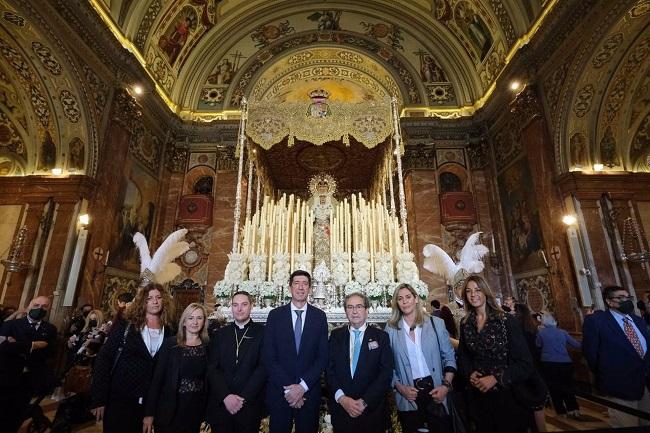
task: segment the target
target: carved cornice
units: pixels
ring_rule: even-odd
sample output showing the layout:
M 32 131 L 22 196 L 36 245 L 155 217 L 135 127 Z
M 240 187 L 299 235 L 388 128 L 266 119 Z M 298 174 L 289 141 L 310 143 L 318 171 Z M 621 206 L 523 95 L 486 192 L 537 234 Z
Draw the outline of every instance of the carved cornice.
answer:
M 78 176 L 63 177 L 45 176 L 32 176 L 0 177 L 0 203 L 5 204 L 43 203 L 47 202 L 52 196 L 57 203 L 76 202 L 83 198 L 90 199 L 97 185 L 96 181 L 90 176 Z
M 111 112 L 111 119 L 122 126 L 127 130 L 132 133 L 138 125 L 142 125 L 142 113 L 139 106 L 134 98 L 123 89 L 116 89 L 113 100 Z
M 580 199 L 591 199 L 598 200 L 604 192 L 616 199 L 625 199 L 650 200 L 650 192 L 647 187 L 650 182 L 650 173 L 632 173 L 628 172 L 599 174 L 586 174 L 579 172 L 569 172 L 559 176 L 555 182 L 563 196 L 574 195 Z
M 169 171 L 177 173 L 183 173 L 186 169 L 189 156 L 189 151 L 187 148 L 183 147 L 173 144 L 169 144 L 166 151 L 165 158 L 165 166 Z
M 435 146 L 431 145 L 424 145 L 410 146 L 405 146 L 405 150 L 402 159 L 403 170 L 422 169 L 436 169 L 436 155 Z
M 528 85 L 517 95 L 514 101 L 510 104 L 511 112 L 515 118 L 515 123 L 522 131 L 533 120 L 537 118 L 543 118 L 543 108 L 540 100 L 537 94 L 537 88 L 533 85 Z

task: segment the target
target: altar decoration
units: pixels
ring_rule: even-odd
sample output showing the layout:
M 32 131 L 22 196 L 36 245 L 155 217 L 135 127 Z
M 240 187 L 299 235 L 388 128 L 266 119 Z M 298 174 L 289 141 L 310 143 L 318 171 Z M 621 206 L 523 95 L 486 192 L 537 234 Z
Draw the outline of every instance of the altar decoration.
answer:
M 310 181 L 309 188 L 311 194 L 307 201 L 293 195 L 283 195 L 277 200 L 265 196 L 259 211 L 244 219 L 241 238 L 237 243 L 235 252 L 230 253 L 224 281 L 232 288 L 257 293 L 262 285 L 275 287 L 272 305 L 283 302 L 279 294 L 286 290 L 291 272 L 300 269 L 312 272 L 312 301 L 324 308 L 342 307 L 343 296 L 353 292 L 363 292 L 386 308 L 390 293 L 386 293 L 392 283 L 408 283 L 416 287 L 422 287 L 414 257 L 402 240 L 403 230 L 396 215 L 392 215 L 380 197 L 375 200 L 367 200 L 359 193 L 337 201 L 334 197 L 337 182 L 328 174 L 319 174 Z M 224 283 L 220 281 L 215 288 L 222 294 Z M 428 286 L 422 289 L 428 294 Z
M 392 132 L 393 126 L 390 119 L 389 101 L 351 103 L 338 100 L 329 100 L 329 91 L 318 87 L 309 93 L 310 103 L 306 104 L 301 101 L 293 101 L 279 102 L 275 100 L 265 101 L 257 101 L 250 106 L 249 119 L 246 131 L 247 135 L 265 150 L 288 137 L 288 145 L 292 146 L 296 138 L 319 146 L 329 141 L 342 140 L 344 144 L 349 145 L 349 137 L 352 136 L 367 147 L 372 148 L 383 142 Z
M 390 312 L 389 304 L 395 288 L 401 283 L 411 284 L 424 299 L 428 296 L 428 288 L 419 278 L 417 266 L 409 249 L 406 202 L 404 190 L 401 159 L 403 148 L 396 97 L 387 104 L 347 107 L 328 100 L 328 91 L 316 89 L 309 94 L 312 102 L 307 108 L 290 105 L 266 107 L 260 102 L 250 107 L 243 97 L 237 153 L 239 162 L 234 214 L 233 241 L 224 278 L 215 285 L 215 296 L 221 298 L 228 287 L 233 292 L 244 288 L 257 296 L 261 311 L 283 303 L 290 297 L 288 282 L 290 274 L 299 269 L 313 273 L 311 302 L 327 311 L 328 320 L 346 319 L 342 305 L 345 295 L 354 292 L 364 292 L 374 300 L 370 320 L 386 321 Z M 290 146 L 294 136 L 318 144 L 352 135 L 368 147 L 373 147 L 392 134 L 392 143 L 387 148 L 385 159 L 367 198 L 358 193 L 336 198 L 337 182 L 330 174 L 320 173 L 311 179 L 308 186 L 309 196 L 287 194 L 260 197 L 259 188 L 254 209 L 252 205 L 253 161 L 246 134 L 265 149 L 288 135 Z M 248 188 L 244 219 L 241 223 L 244 155 L 248 151 Z M 397 175 L 398 214 L 393 185 L 393 166 Z M 285 115 L 277 117 L 282 110 L 286 111 Z M 299 117 L 296 110 L 302 110 Z

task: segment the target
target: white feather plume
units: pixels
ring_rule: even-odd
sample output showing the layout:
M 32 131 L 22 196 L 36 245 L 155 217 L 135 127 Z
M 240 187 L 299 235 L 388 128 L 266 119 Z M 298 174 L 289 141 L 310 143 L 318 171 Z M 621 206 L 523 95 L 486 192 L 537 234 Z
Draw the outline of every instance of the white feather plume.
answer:
M 484 268 L 484 264 L 481 259 L 490 251 L 486 246 L 479 244 L 479 238 L 482 232 L 477 232 L 470 235 L 460 253 L 460 267 L 468 273 L 473 274 L 482 272 Z
M 134 234 L 134 242 L 140 251 L 141 261 L 141 272 L 147 269 L 154 275 L 154 280 L 156 283 L 163 284 L 174 279 L 181 271 L 181 268 L 173 261 L 178 257 L 186 252 L 189 248 L 189 243 L 183 240 L 187 232 L 187 229 L 180 229 L 170 234 L 151 257 L 146 240 L 141 233 Z
M 148 268 L 151 262 L 151 257 L 147 241 L 143 234 L 138 232 L 133 235 L 133 241 L 135 245 L 139 252 L 140 258 L 141 268 L 140 266 L 141 272 Z
M 441 248 L 433 244 L 428 244 L 423 248 L 424 262 L 424 268 L 433 273 L 445 279 L 447 283 L 453 285 L 457 273 L 461 270 L 468 274 L 483 272 L 484 265 L 481 259 L 489 252 L 488 248 L 483 245 L 478 243 L 481 231 L 470 235 L 460 253 L 460 261 L 457 263 Z
M 441 248 L 433 244 L 429 244 L 424 247 L 423 252 L 424 258 L 425 256 L 423 267 L 432 273 L 443 277 L 447 283 L 451 283 L 455 274 L 460 268 L 460 266 L 454 263 L 453 259 Z

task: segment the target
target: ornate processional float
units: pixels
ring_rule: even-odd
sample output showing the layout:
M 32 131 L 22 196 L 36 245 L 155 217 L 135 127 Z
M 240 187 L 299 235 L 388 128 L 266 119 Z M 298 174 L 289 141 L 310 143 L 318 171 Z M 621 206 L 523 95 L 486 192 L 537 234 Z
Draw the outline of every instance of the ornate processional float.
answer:
M 337 182 L 330 174 L 319 173 L 309 181 L 307 199 L 292 195 L 283 195 L 277 199 L 267 196 L 260 200 L 259 191 L 254 209 L 252 209 L 252 162 L 249 157 L 248 188 L 245 219 L 241 225 L 242 192 L 241 188 L 246 146 L 246 127 L 249 114 L 246 99 L 243 100 L 238 143 L 239 166 L 235 205 L 233 242 L 223 280 L 216 283 L 213 293 L 222 305 L 226 305 L 235 290 L 246 290 L 258 299 L 253 315 L 253 319 L 264 320 L 271 307 L 285 303 L 290 296 L 288 285 L 290 273 L 296 270 L 306 270 L 312 274 L 312 302 L 326 311 L 329 321 L 345 320 L 343 301 L 345 295 L 354 292 L 365 292 L 372 301 L 371 321 L 386 321 L 389 315 L 390 298 L 395 288 L 402 283 L 410 283 L 423 299 L 430 293 L 427 285 L 419 279 L 417 266 L 409 249 L 405 200 L 401 161 L 402 146 L 397 107 L 397 101 L 394 97 L 390 102 L 392 122 L 392 140 L 387 153 L 387 174 L 370 199 L 359 193 L 336 199 Z M 396 162 L 398 185 L 399 215 L 395 206 L 392 167 L 393 158 Z

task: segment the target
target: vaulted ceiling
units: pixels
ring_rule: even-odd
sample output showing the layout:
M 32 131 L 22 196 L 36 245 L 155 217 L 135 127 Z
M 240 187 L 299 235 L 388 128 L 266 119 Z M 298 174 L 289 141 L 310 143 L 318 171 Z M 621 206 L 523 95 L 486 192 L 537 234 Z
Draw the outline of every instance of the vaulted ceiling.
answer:
M 89 0 L 123 44 L 134 53 L 155 81 L 160 92 L 174 110 L 186 119 L 209 120 L 224 118 L 239 110 L 242 96 L 250 95 L 266 71 L 274 67 L 277 83 L 289 80 L 315 81 L 367 74 L 366 64 L 379 65 L 374 78 L 394 83 L 397 95 L 405 108 L 451 110 L 473 106 L 490 92 L 490 88 L 514 52 L 525 44 L 545 14 L 557 2 L 553 0 L 361 0 L 350 1 L 266 0 Z M 339 50 L 338 57 L 327 61 L 311 59 L 311 50 L 320 48 Z M 303 64 L 299 72 L 292 65 L 292 61 Z

